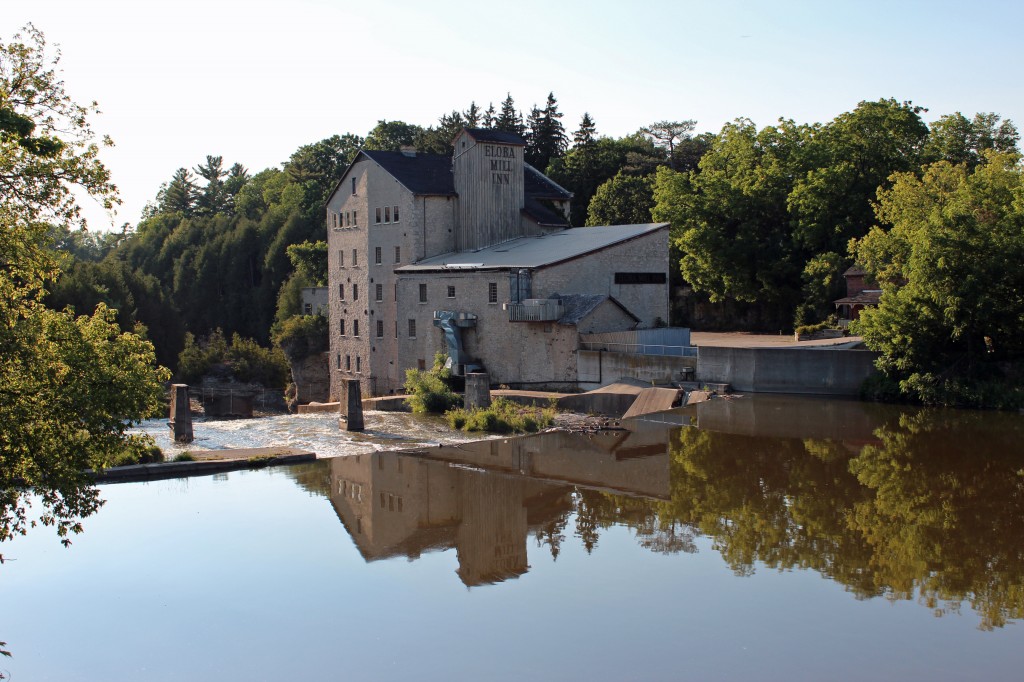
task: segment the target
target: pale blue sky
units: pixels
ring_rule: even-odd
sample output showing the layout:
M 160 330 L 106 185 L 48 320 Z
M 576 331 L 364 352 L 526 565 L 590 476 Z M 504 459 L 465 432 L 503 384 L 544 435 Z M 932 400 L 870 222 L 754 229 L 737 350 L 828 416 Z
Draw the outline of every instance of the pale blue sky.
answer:
M 103 112 L 94 125 L 118 144 L 104 154 L 125 203 L 113 220 L 91 209 L 92 227 L 131 222 L 178 166 L 196 166 L 207 154 L 224 155 L 226 163 L 241 162 L 254 172 L 286 160 L 298 146 L 338 133 L 364 134 L 382 117 L 430 126 L 445 111 L 501 101 L 509 91 L 524 113 L 554 90 L 570 133 L 589 110 L 602 134 L 621 136 L 655 120 L 696 118 L 699 131 L 717 131 L 726 122 L 742 115 L 764 126 L 783 116 L 801 122 L 825 121 L 865 100 L 892 97 L 928 107 L 927 120 L 952 112 L 994 111 L 1024 126 L 1024 90 L 1017 79 L 1024 53 L 1020 40 L 1024 3 L 1007 1 L 829 0 L 625 2 L 522 1 L 512 4 L 410 0 L 35 0 L 31 4 L 3 0 L 0 35 L 4 41 L 29 20 L 62 48 L 64 77 L 71 94 L 80 101 L 97 100 Z

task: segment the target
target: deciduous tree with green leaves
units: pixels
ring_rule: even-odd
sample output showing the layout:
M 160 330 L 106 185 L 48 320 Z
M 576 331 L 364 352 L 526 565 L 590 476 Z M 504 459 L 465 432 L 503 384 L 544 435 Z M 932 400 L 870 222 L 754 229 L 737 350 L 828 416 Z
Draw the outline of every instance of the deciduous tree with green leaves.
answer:
M 1017 155 L 987 151 L 977 168 L 940 162 L 927 166 L 922 178 L 912 173 L 898 174 L 892 187 L 880 192 L 876 211 L 879 224 L 851 247 L 856 259 L 883 288 L 879 306 L 863 311 L 854 328 L 871 348 L 881 353 L 877 367 L 898 384 L 903 395 L 927 402 L 999 407 L 1024 407 L 1024 394 L 1019 375 L 1024 355 L 1024 254 L 1024 173 Z
M 81 531 L 80 518 L 93 513 L 102 503 L 84 468 L 103 468 L 130 451 L 139 452 L 148 445 L 146 439 L 128 434 L 128 428 L 157 409 L 167 371 L 156 367 L 151 343 L 117 328 L 112 311 L 100 305 L 92 315 L 78 316 L 44 307 L 45 283 L 60 275 L 49 223 L 64 225 L 77 220 L 80 212 L 72 190 L 78 187 L 110 207 L 117 201 L 116 190 L 100 160 L 88 119 L 95 107 L 82 107 L 71 100 L 56 74 L 57 57 L 48 56 L 43 34 L 31 26 L 0 47 L 0 240 L 0 541 L 22 533 L 37 523 L 53 526 L 66 544 L 70 534 Z M 32 499 L 40 507 L 37 521 L 28 516 Z

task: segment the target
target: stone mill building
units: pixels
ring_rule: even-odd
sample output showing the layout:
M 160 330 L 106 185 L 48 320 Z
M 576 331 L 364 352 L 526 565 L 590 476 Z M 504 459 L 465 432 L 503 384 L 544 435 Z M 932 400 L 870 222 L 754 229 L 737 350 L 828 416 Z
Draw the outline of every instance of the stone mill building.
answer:
M 437 351 L 448 354 L 456 375 L 477 369 L 489 372 L 492 383 L 518 386 L 576 387 L 580 334 L 654 328 L 668 321 L 668 223 L 574 228 L 567 223 L 571 194 L 524 161 L 525 142 L 516 135 L 488 129 L 464 129 L 455 137 L 453 156 L 361 150 L 327 201 L 331 395 L 343 395 L 342 380 L 359 379 L 364 396 L 401 392 L 407 368 L 429 368 Z

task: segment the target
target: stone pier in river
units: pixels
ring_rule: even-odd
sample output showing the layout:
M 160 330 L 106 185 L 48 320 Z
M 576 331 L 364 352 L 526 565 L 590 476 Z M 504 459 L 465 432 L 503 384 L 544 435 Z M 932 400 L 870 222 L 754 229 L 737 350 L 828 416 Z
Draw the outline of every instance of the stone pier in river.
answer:
M 172 437 L 175 443 L 191 443 L 194 439 L 191 415 L 188 385 L 184 384 L 172 384 L 169 425 L 172 431 Z
M 347 380 L 346 429 L 348 431 L 364 431 L 364 424 L 360 384 L 359 380 Z

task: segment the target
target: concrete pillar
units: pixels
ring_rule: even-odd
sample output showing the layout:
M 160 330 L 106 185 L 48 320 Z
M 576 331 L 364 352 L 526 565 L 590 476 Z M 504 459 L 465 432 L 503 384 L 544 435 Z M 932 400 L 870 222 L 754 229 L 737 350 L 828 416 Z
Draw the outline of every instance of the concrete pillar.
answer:
M 465 405 L 466 409 L 486 408 L 490 406 L 491 402 L 489 383 L 489 374 L 482 372 L 473 372 L 465 375 Z
M 364 431 L 364 426 L 360 380 L 346 379 L 347 388 L 346 431 Z
M 177 443 L 191 443 L 194 438 L 188 390 L 188 385 L 182 384 L 172 384 L 169 426 L 172 431 L 173 440 Z

